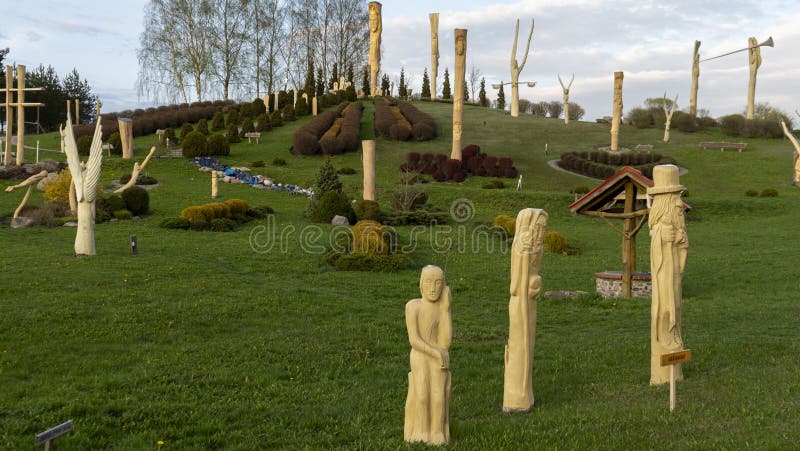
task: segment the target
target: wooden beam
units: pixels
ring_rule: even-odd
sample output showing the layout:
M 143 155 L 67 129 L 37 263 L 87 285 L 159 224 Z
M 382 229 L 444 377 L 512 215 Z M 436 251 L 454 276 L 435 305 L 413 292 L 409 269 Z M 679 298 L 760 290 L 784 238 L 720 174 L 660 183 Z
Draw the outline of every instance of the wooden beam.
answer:
M 637 210 L 630 213 L 609 213 L 594 211 L 583 211 L 579 213 L 589 216 L 603 218 L 620 219 L 628 219 L 635 218 L 648 215 L 650 209 L 644 209 L 642 210 Z
M 622 293 L 623 297 L 631 297 L 632 287 L 632 274 L 635 270 L 636 262 L 636 255 L 635 236 L 631 233 L 635 227 L 635 219 L 631 217 L 624 218 L 622 252 L 623 269 L 622 278 Z M 624 214 L 630 214 L 634 212 L 637 187 L 630 181 L 625 184 L 625 197 Z

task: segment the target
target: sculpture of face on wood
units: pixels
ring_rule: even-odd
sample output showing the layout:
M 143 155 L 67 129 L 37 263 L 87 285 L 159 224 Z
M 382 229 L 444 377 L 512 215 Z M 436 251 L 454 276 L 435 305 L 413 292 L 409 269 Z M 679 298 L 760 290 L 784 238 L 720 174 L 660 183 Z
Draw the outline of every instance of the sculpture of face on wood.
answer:
M 376 34 L 379 30 L 380 24 L 379 16 L 380 12 L 378 9 L 377 5 L 369 4 L 369 15 L 370 31 Z
M 466 48 L 466 37 L 463 35 L 457 35 L 456 38 L 455 44 L 456 50 L 456 54 L 459 56 L 463 56 L 465 52 Z
M 441 296 L 444 285 L 444 275 L 442 270 L 437 266 L 428 265 L 422 270 L 420 278 L 420 288 L 421 294 L 424 300 L 430 302 L 437 302 Z

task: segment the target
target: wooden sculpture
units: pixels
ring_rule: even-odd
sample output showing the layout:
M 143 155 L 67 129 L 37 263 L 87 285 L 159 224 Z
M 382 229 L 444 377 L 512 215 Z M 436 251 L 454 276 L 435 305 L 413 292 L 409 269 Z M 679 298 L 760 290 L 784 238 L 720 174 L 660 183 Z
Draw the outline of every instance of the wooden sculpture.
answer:
M 671 120 L 675 110 L 677 103 L 678 96 L 677 93 L 669 109 L 666 96 L 666 91 L 662 100 L 662 104 L 665 115 L 665 127 L 663 141 L 664 143 L 668 143 L 670 139 L 670 130 Z
M 532 38 L 532 34 L 534 30 L 534 20 L 532 19 L 530 32 L 528 38 L 525 53 L 521 64 L 519 64 L 516 58 L 519 27 L 519 19 L 517 19 L 515 30 L 515 35 L 510 62 L 511 80 L 512 95 L 511 102 L 511 108 L 510 112 L 512 117 L 518 117 L 519 113 L 519 76 L 525 65 L 528 56 L 530 44 Z
M 755 93 L 757 72 L 762 62 L 760 47 L 755 37 L 751 37 L 748 39 L 749 65 L 749 79 L 747 103 L 746 119 L 754 119 L 754 113 Z
M 11 192 L 17 189 L 27 187 L 26 192 L 21 202 L 15 211 L 12 218 L 14 221 L 18 218 L 20 213 L 26 204 L 30 196 L 33 186 L 48 175 L 47 171 L 44 170 L 31 176 L 22 182 L 16 185 L 6 187 L 5 192 Z
M 562 93 L 564 109 L 564 121 L 565 125 L 569 125 L 569 91 L 574 80 L 574 72 L 569 84 L 565 87 L 563 82 L 558 74 L 558 79 L 560 84 L 562 88 Z
M 153 146 L 141 165 L 137 162 L 135 162 L 132 171 L 130 180 L 125 184 L 113 192 L 116 193 L 121 193 L 132 186 L 134 186 L 141 172 L 145 167 L 156 150 L 156 146 Z
M 381 43 L 382 25 L 382 18 L 381 14 L 382 4 L 375 1 L 368 3 L 369 15 L 369 30 L 370 36 L 369 55 L 370 77 L 370 84 L 373 96 L 380 95 L 380 89 L 378 85 L 378 75 L 380 71 Z
M 431 30 L 431 67 L 430 82 L 431 100 L 436 100 L 436 80 L 438 73 L 439 50 L 438 45 L 438 35 L 439 13 L 429 13 L 429 18 Z
M 454 82 L 453 105 L 453 134 L 451 154 L 450 158 L 455 159 L 460 161 L 462 157 L 461 152 L 462 148 L 461 145 L 464 96 L 465 76 L 467 41 L 467 29 L 454 29 L 455 43 L 455 59 Z
M 699 84 L 699 75 L 700 71 L 699 66 L 700 61 L 699 52 L 701 41 L 695 41 L 694 48 L 692 72 L 692 78 L 690 94 L 690 101 L 689 112 L 691 115 L 696 117 L 697 113 L 697 95 Z
M 622 85 L 624 76 L 623 72 L 619 71 L 614 73 L 614 86 L 613 109 L 613 114 L 611 128 L 611 141 L 610 150 L 615 152 L 619 150 L 619 128 L 623 110 L 622 91 Z

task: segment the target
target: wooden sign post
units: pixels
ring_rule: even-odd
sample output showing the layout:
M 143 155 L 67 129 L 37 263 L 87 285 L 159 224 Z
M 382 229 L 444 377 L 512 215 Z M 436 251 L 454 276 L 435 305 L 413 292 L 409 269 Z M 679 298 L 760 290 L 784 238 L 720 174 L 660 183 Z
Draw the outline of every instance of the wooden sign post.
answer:
M 661 366 L 670 366 L 670 412 L 674 411 L 676 403 L 676 389 L 675 385 L 676 373 L 676 365 L 682 363 L 691 361 L 691 350 L 688 349 L 672 353 L 661 355 L 660 360 Z
M 35 446 L 40 446 L 38 445 L 44 444 L 44 451 L 50 451 L 51 441 L 60 436 L 72 430 L 73 420 L 69 420 L 69 421 L 54 427 L 46 431 L 36 435 L 35 442 Z

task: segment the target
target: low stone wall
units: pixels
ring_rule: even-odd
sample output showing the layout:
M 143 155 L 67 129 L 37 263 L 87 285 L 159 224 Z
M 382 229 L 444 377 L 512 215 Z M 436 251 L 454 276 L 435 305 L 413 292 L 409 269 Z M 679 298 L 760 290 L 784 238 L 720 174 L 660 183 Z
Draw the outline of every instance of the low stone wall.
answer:
M 605 298 L 617 298 L 622 297 L 622 271 L 606 271 L 594 274 L 596 281 L 596 292 Z M 632 276 L 631 296 L 635 298 L 651 298 L 651 274 L 648 272 L 634 272 Z

